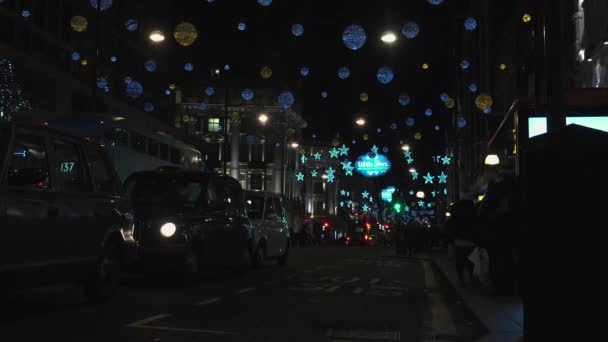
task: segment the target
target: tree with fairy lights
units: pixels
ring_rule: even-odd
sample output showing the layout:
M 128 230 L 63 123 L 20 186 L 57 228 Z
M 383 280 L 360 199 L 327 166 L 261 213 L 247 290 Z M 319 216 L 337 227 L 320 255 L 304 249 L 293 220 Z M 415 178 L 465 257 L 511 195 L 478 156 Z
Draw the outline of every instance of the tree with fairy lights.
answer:
M 15 75 L 15 65 L 9 60 L 4 58 L 0 58 L 0 120 L 11 120 L 14 116 L 16 114 L 20 112 L 31 108 L 30 103 L 27 99 L 25 99 L 20 85 Z

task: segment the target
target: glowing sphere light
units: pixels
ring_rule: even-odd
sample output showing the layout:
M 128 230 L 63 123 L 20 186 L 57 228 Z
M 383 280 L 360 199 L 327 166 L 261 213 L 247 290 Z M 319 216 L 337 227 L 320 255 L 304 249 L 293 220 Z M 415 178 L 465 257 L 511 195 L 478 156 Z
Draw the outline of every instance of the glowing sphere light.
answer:
M 300 70 L 300 75 L 304 77 L 307 77 L 309 75 L 310 71 L 311 70 L 307 67 L 301 67 Z
M 345 46 L 353 51 L 358 50 L 363 47 L 366 42 L 367 37 L 364 29 L 359 25 L 351 25 L 346 28 L 343 33 L 342 39 Z
M 210 86 L 205 89 L 205 94 L 208 96 L 213 96 L 215 93 L 215 89 L 212 87 Z
M 415 124 L 415 119 L 412 117 L 408 117 L 405 122 L 408 127 L 413 127 Z
M 477 92 L 478 88 L 478 87 L 475 83 L 471 83 L 468 88 L 471 93 L 473 93 Z
M 254 97 L 254 91 L 251 89 L 244 89 L 241 94 L 242 99 L 246 101 L 249 101 L 253 99 Z
M 394 78 L 394 74 L 391 68 L 386 66 L 385 67 L 381 67 L 377 72 L 377 78 L 380 83 L 385 84 L 389 84 Z
M 339 78 L 344 79 L 346 79 L 350 77 L 350 73 L 351 73 L 349 68 L 347 67 L 342 67 L 338 70 L 338 74 Z
M 238 22 L 237 29 L 240 31 L 245 31 L 247 27 L 246 23 L 242 22 L 240 22 L 239 24 Z
M 475 30 L 477 27 L 477 23 L 476 19 L 472 18 L 473 17 L 469 17 L 465 19 L 464 26 L 466 30 L 471 31 Z
M 174 33 L 174 37 L 178 44 L 184 47 L 191 46 L 195 42 L 198 37 L 198 33 L 196 27 L 192 23 L 188 22 L 182 22 L 175 27 Z
M 127 96 L 134 99 L 140 97 L 143 93 L 143 87 L 140 82 L 135 81 L 131 81 L 131 82 L 127 84 L 125 92 Z
M 113 2 L 112 0 L 89 0 L 90 4 L 94 9 L 102 11 L 105 11 L 111 7 Z M 98 2 L 99 4 L 99 9 L 98 6 Z
M 147 113 L 154 111 L 154 107 L 152 103 L 148 102 L 146 102 L 145 104 L 144 102 L 144 106 L 143 108 L 144 112 L 149 112 Z
M 153 60 L 148 60 L 148 61 L 144 63 L 144 67 L 146 71 L 151 72 L 152 72 L 156 71 L 157 67 L 157 65 L 155 61 Z
M 405 93 L 404 93 L 399 96 L 398 101 L 402 106 L 406 106 L 411 103 L 411 99 L 409 95 Z
M 493 104 L 493 99 L 490 95 L 485 93 L 481 93 L 476 97 L 475 102 L 477 108 L 481 110 L 484 110 L 491 107 Z
M 71 57 L 73 61 L 79 61 L 81 58 L 80 54 L 77 52 L 73 52 Z
M 465 127 L 467 123 L 466 119 L 462 116 L 459 116 L 457 119 L 457 125 L 459 128 L 463 128 Z
M 304 29 L 303 25 L 299 24 L 296 24 L 292 25 L 291 31 L 294 36 L 299 37 L 303 35 L 304 33 Z
M 465 70 L 469 68 L 470 66 L 470 62 L 467 60 L 462 60 L 460 63 L 460 65 L 461 69 Z
M 264 66 L 260 71 L 260 75 L 265 79 L 269 79 L 272 75 L 273 73 L 272 69 L 268 66 Z
M 425 111 L 425 114 L 428 118 L 428 116 L 432 116 L 433 112 L 431 108 L 427 108 Z
M 369 100 L 369 96 L 368 94 L 364 92 L 365 93 L 361 93 L 359 97 L 361 102 L 367 102 Z
M 135 19 L 129 19 L 125 21 L 125 27 L 128 31 L 133 32 L 137 30 L 138 28 L 138 21 Z
M 420 32 L 420 28 L 418 24 L 414 22 L 408 22 L 402 26 L 402 34 L 408 39 L 412 39 L 418 36 Z
M 281 107 L 285 109 L 290 108 L 293 104 L 295 101 L 295 97 L 292 93 L 288 91 L 284 91 L 278 96 L 277 101 Z
M 82 16 L 75 16 L 71 18 L 70 23 L 71 28 L 76 32 L 83 32 L 87 30 L 88 26 L 88 21 L 86 17 Z
M 184 70 L 188 72 L 194 71 L 193 70 L 194 67 L 192 63 L 186 63 L 184 66 Z
M 257 0 L 258 4 L 264 7 L 267 7 L 271 5 L 272 4 L 272 0 Z

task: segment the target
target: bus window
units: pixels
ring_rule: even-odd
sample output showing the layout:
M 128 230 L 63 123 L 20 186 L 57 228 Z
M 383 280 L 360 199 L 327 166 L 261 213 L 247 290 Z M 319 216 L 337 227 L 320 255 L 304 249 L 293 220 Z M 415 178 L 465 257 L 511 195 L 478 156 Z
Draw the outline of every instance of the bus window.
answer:
M 159 142 L 153 139 L 148 139 L 148 154 L 155 157 L 158 157 L 159 153 Z
M 181 151 L 175 148 L 171 148 L 170 159 L 171 162 L 175 164 L 182 164 L 183 160 Z
M 118 145 L 127 146 L 129 145 L 129 133 L 127 130 L 120 128 L 104 128 L 104 134 L 110 146 Z
M 131 147 L 136 151 L 145 153 L 146 151 L 146 137 L 140 134 L 135 132 L 131 132 Z
M 159 155 L 160 159 L 169 161 L 169 146 L 166 144 L 161 143 L 160 145 L 159 143 Z

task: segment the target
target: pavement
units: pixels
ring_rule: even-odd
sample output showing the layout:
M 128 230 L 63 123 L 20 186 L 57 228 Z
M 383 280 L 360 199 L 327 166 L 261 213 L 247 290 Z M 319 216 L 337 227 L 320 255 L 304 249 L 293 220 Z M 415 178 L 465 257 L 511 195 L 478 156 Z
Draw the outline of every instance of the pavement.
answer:
M 85 303 L 80 287 L 69 285 L 0 293 L 0 340 L 4 342 L 43 341 L 139 342 L 242 341 L 282 342 L 287 341 L 363 342 L 368 341 L 476 341 L 487 335 L 488 329 L 443 272 L 431 259 L 397 257 L 393 251 L 382 247 L 334 247 L 293 248 L 287 267 L 280 267 L 270 261 L 261 269 L 238 275 L 228 272 L 214 272 L 195 282 L 185 282 L 177 275 L 146 277 L 127 275 L 120 293 L 108 303 L 94 305 Z

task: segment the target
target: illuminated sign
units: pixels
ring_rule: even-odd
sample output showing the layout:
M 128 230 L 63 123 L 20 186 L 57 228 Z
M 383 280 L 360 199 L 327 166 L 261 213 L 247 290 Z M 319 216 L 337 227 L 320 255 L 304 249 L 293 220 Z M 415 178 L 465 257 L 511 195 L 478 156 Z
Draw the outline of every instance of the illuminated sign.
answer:
M 381 199 L 386 202 L 392 202 L 392 197 L 393 193 L 396 191 L 396 188 L 392 186 L 386 188 L 381 191 Z
M 366 177 L 376 177 L 384 175 L 390 170 L 391 164 L 387 157 L 381 154 L 377 153 L 369 153 L 359 157 L 355 163 L 355 170 L 362 175 Z

